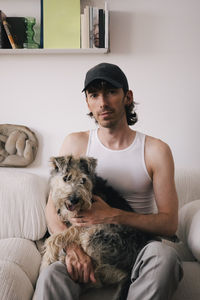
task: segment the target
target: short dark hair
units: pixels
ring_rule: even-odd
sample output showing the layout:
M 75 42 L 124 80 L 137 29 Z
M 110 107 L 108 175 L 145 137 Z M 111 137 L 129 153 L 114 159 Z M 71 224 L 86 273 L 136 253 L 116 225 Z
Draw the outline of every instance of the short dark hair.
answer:
M 85 96 L 86 94 L 86 90 L 88 93 L 92 93 L 96 91 L 112 89 L 116 89 L 117 88 L 110 83 L 106 81 L 97 79 L 99 80 L 95 80 L 89 85 L 85 91 Z M 128 125 L 134 125 L 138 120 L 138 118 L 136 113 L 134 110 L 136 104 L 133 99 L 131 104 L 125 106 L 126 116 Z M 92 118 L 93 118 L 93 115 L 91 111 L 90 113 L 86 114 Z M 123 88 L 124 95 L 126 95 L 128 91 Z

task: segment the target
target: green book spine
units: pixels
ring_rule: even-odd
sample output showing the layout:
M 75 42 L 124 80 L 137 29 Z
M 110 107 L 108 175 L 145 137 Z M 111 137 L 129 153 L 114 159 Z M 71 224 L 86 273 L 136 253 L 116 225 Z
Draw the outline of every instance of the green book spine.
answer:
M 80 0 L 43 0 L 43 30 L 44 28 L 43 34 L 44 48 L 80 48 Z

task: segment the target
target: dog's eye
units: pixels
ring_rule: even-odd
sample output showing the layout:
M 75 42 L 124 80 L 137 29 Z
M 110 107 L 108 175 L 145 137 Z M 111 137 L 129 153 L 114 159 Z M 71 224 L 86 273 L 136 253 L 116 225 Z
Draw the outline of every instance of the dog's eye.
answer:
M 86 182 L 86 178 L 83 177 L 80 182 L 80 184 L 84 184 Z
M 63 177 L 64 182 L 69 181 L 70 181 L 72 177 L 71 173 L 70 175 L 67 175 Z

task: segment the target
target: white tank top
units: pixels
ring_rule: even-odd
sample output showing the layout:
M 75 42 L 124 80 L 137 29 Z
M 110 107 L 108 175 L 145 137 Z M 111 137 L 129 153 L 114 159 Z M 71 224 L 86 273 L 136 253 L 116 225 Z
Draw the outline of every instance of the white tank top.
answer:
M 131 145 L 123 150 L 112 150 L 104 146 L 98 138 L 98 129 L 94 129 L 90 131 L 86 155 L 92 157 L 97 158 L 98 161 L 96 171 L 97 175 L 107 180 L 108 184 L 117 190 L 129 203 L 136 213 L 149 214 L 155 212 L 155 202 L 152 181 L 147 171 L 144 158 L 145 135 L 136 131 L 136 135 Z

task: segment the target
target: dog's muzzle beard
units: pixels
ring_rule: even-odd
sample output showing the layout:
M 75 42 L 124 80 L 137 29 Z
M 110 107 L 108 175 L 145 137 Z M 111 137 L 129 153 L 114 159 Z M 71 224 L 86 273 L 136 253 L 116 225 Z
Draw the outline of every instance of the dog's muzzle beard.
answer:
M 91 192 L 88 196 L 88 194 L 82 195 L 84 194 L 79 195 L 73 194 L 69 195 L 67 199 L 64 204 L 65 204 L 66 209 L 71 212 L 75 212 L 73 211 L 79 212 L 81 210 L 87 210 L 91 208 L 92 202 L 92 195 Z
M 69 194 L 68 194 L 63 198 L 55 201 L 57 214 L 61 217 L 64 222 L 67 221 L 68 224 L 68 220 L 69 216 L 74 217 L 79 211 L 91 209 L 92 203 L 92 192 L 83 190 L 80 192 L 73 192 Z M 56 196 L 54 200 L 53 196 L 52 196 L 53 202 L 56 198 Z M 52 193 L 52 195 L 55 195 L 55 194 Z
M 72 211 L 76 210 L 76 212 L 79 205 L 79 207 L 81 206 L 81 202 L 83 201 L 78 195 L 74 194 L 70 194 L 66 200 L 64 204 L 65 204 L 67 210 L 72 212 Z

